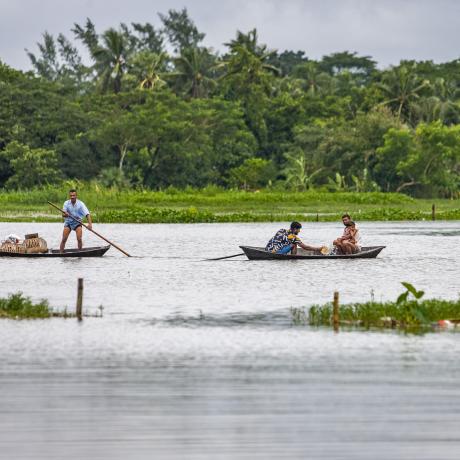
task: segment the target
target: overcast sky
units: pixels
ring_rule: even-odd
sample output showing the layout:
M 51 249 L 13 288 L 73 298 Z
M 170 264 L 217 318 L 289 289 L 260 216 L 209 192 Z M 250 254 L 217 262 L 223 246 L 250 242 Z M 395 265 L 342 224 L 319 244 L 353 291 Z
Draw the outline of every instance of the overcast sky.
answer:
M 150 22 L 159 26 L 158 12 L 166 13 L 170 8 L 179 9 L 185 6 L 200 30 L 206 33 L 205 45 L 224 51 L 223 43 L 234 37 L 237 29 L 245 32 L 256 27 L 262 42 L 267 43 L 271 49 L 304 50 L 310 58 L 319 58 L 326 54 L 342 50 L 356 51 L 361 55 L 370 55 L 378 62 L 380 67 L 396 64 L 402 59 L 429 59 L 439 62 L 460 58 L 460 0 L 178 0 L 0 0 L 0 59 L 15 68 L 29 69 L 30 65 L 24 47 L 36 52 L 36 44 L 45 30 L 56 35 L 61 32 L 70 38 L 73 22 L 82 23 L 89 17 L 95 23 L 98 33 L 121 22 Z

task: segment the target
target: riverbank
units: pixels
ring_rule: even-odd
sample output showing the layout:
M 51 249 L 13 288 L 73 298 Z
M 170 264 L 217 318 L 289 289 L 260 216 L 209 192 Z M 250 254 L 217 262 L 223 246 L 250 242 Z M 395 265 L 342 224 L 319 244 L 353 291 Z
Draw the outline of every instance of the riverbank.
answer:
M 135 191 L 103 188 L 93 184 L 84 184 L 78 187 L 80 198 L 89 206 L 96 221 L 107 223 L 182 223 L 215 222 L 263 222 L 296 220 L 307 221 L 337 221 L 344 212 L 350 213 L 356 220 L 371 221 L 432 220 L 432 205 L 435 204 L 436 218 L 440 220 L 460 220 L 460 200 L 426 199 L 414 199 L 405 195 L 393 193 L 319 192 L 289 192 L 266 190 L 253 192 L 237 191 L 226 191 L 215 187 L 198 190 Z M 48 188 L 38 190 L 0 193 L 0 221 L 7 222 L 33 221 L 38 222 L 53 222 L 61 220 L 60 216 L 51 209 L 46 201 L 51 201 L 61 205 L 67 195 L 68 187 Z

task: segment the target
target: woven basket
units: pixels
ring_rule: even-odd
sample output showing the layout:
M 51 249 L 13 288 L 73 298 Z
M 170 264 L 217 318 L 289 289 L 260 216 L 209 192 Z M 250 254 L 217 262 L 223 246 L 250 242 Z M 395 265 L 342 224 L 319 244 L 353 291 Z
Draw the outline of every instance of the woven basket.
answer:
M 0 251 L 4 252 L 15 253 L 26 253 L 26 248 L 24 244 L 23 244 L 3 243 L 0 247 Z

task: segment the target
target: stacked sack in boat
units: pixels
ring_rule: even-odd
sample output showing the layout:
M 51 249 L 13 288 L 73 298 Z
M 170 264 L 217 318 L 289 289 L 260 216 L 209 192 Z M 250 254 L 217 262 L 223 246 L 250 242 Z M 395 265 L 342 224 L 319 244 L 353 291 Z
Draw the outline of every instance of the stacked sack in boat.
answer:
M 25 239 L 23 243 L 25 247 L 26 253 L 44 253 L 48 251 L 47 242 L 43 238 L 39 237 L 38 233 L 34 233 L 36 234 L 31 234 L 25 235 Z

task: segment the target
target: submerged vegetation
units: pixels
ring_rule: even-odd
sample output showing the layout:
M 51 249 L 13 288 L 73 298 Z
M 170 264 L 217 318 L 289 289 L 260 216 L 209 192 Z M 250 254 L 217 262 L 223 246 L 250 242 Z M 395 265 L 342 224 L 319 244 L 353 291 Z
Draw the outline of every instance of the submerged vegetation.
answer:
M 32 301 L 30 297 L 24 296 L 22 292 L 9 294 L 7 298 L 0 298 L 0 319 L 42 319 L 55 317 L 64 318 L 76 318 L 77 314 L 68 312 L 66 308 L 61 311 L 57 311 L 50 307 L 47 300 L 42 300 L 36 303 Z M 102 317 L 103 307 L 99 305 L 99 311 L 95 314 L 83 314 L 82 316 L 86 317 L 90 316 L 95 317 Z
M 346 326 L 355 326 L 367 328 L 385 328 L 420 329 L 438 326 L 455 325 L 460 322 L 460 298 L 456 300 L 423 299 L 424 292 L 416 290 L 410 283 L 403 282 L 403 286 L 407 289 L 393 302 L 376 302 L 372 300 L 364 303 L 353 303 L 340 306 L 340 324 Z M 333 308 L 332 302 L 324 305 L 311 306 L 307 315 L 303 309 L 292 309 L 292 316 L 295 324 L 306 322 L 314 326 L 332 326 Z
M 48 318 L 55 315 L 45 299 L 35 304 L 29 297 L 25 297 L 20 293 L 14 293 L 16 294 L 11 294 L 6 298 L 0 298 L 0 318 L 23 319 L 31 319 Z

